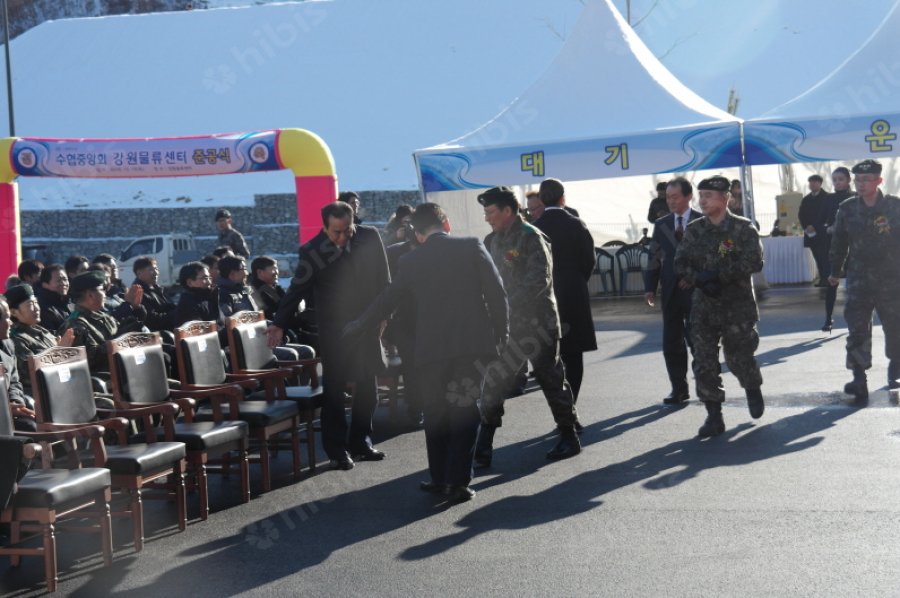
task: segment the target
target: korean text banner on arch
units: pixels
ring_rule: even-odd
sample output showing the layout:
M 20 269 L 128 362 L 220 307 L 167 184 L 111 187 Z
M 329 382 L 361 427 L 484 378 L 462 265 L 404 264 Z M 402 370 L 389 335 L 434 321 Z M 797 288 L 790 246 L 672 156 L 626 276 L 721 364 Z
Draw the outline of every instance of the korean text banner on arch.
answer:
M 54 139 L 22 138 L 15 141 L 11 149 L 12 168 L 21 176 L 44 177 L 125 178 L 214 175 L 277 170 L 281 169 L 276 153 L 278 131 L 259 132 L 191 137 L 135 139 Z

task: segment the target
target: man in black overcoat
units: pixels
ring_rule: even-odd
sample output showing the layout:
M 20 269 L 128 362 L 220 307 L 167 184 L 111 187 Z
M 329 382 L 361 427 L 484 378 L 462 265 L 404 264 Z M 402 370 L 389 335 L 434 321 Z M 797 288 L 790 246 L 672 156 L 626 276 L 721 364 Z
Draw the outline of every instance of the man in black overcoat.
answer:
M 324 404 L 321 415 L 323 446 L 334 467 L 348 471 L 354 464 L 353 459 L 376 461 L 384 458 L 384 453 L 372 447 L 372 420 L 377 403 L 376 375 L 384 369 L 385 363 L 378 329 L 370 330 L 350 342 L 341 339 L 341 331 L 345 324 L 364 311 L 390 281 L 385 251 L 378 231 L 374 228 L 353 223 L 353 209 L 348 203 L 337 201 L 322 208 L 323 230 L 300 248 L 298 265 L 290 287 L 280 303 L 268 332 L 270 346 L 277 346 L 297 309 L 299 302 L 310 295 L 315 306 L 319 333 L 319 351 L 323 364 L 323 380 Z M 349 431 L 344 412 L 345 390 L 348 383 L 354 383 L 352 415 Z
M 556 179 L 546 179 L 540 185 L 540 198 L 545 207 L 544 212 L 533 224 L 548 236 L 551 243 L 553 288 L 556 298 L 561 324 L 560 356 L 565 366 L 566 378 L 571 385 L 575 402 L 577 400 L 583 377 L 583 352 L 596 350 L 597 346 L 587 283 L 594 269 L 596 258 L 594 240 L 583 221 L 564 209 L 565 199 L 563 183 Z
M 674 255 L 689 222 L 703 215 L 690 207 L 693 189 L 691 183 L 681 176 L 669 182 L 666 189 L 667 201 L 671 213 L 658 219 L 654 224 L 654 230 L 650 245 L 651 257 L 644 275 L 645 299 L 650 306 L 654 306 L 657 288 L 659 287 L 663 321 L 663 353 L 668 374 L 671 384 L 671 393 L 663 399 L 664 404 L 677 405 L 688 400 L 690 395 L 687 379 L 688 363 L 688 348 L 690 344 L 690 317 L 692 287 L 683 288 L 679 283 L 674 267 Z
M 460 502 L 471 499 L 475 494 L 468 486 L 471 480 L 475 443 L 481 417 L 477 404 L 486 366 L 498 357 L 498 347 L 505 345 L 508 337 L 508 306 L 500 275 L 481 241 L 475 238 L 453 238 L 448 235 L 449 224 L 443 211 L 436 203 L 418 205 L 411 220 L 421 246 L 400 258 L 397 277 L 360 318 L 345 327 L 349 343 L 361 332 L 370 331 L 407 298 L 412 298 L 415 338 L 414 342 L 419 389 L 424 400 L 426 442 L 431 480 L 419 485 L 424 491 L 446 494 L 450 502 Z

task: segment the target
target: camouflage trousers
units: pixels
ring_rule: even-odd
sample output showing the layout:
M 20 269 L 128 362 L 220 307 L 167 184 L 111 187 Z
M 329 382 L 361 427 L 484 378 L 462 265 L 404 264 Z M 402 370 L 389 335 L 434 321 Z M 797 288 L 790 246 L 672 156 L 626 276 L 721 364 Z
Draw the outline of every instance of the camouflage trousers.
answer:
M 504 411 L 503 402 L 515 385 L 516 374 L 527 362 L 531 362 L 535 377 L 540 385 L 555 421 L 560 427 L 572 427 L 577 419 L 572 389 L 565 376 L 565 372 L 559 351 L 559 339 L 540 330 L 531 335 L 525 334 L 511 336 L 509 342 L 498 359 L 491 362 L 483 372 L 484 376 L 480 405 L 483 424 L 498 427 L 502 425 L 502 418 Z
M 725 356 L 725 360 L 730 370 L 738 379 L 743 388 L 759 388 L 762 384 L 762 376 L 754 355 L 759 343 L 759 337 L 755 322 L 726 323 L 716 322 L 715 318 L 695 317 L 692 313 L 691 334 L 693 346 L 693 371 L 695 376 L 697 397 L 702 401 L 724 402 L 725 396 L 721 375 L 720 354 L 720 343 Z
M 846 368 L 851 369 L 858 367 L 868 370 L 872 364 L 872 315 L 876 310 L 881 321 L 885 339 L 885 354 L 890 361 L 900 360 L 900 298 L 896 294 L 885 290 L 851 289 L 848 295 L 844 310 L 844 315 L 849 331 L 846 344 Z

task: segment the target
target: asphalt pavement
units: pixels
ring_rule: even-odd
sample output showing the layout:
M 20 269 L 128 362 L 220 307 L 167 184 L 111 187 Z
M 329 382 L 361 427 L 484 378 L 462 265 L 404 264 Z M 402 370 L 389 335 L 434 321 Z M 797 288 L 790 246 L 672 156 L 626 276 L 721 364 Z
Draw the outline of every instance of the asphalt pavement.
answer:
M 416 488 L 427 477 L 423 433 L 393 419 L 387 408 L 379 408 L 376 425 L 385 462 L 359 464 L 349 473 L 322 468 L 295 484 L 286 479 L 290 461 L 285 453 L 275 461 L 276 489 L 240 505 L 235 479 L 210 478 L 213 513 L 205 523 L 197 519 L 196 497 L 189 497 L 190 526 L 181 534 L 172 524 L 173 504 L 148 501 L 147 545 L 138 555 L 128 543 L 129 524 L 114 520 L 117 549 L 113 566 L 104 569 L 94 537 L 60 534 L 60 596 L 418 596 L 437 595 L 526 596 L 900 596 L 900 418 L 885 388 L 886 366 L 880 325 L 875 327 L 875 365 L 870 372 L 871 403 L 867 408 L 856 408 L 840 390 L 849 377 L 844 367 L 845 326 L 840 314 L 844 292 L 840 293 L 835 331 L 820 333 L 824 310 L 819 288 L 804 287 L 769 288 L 762 297 L 758 358 L 762 367 L 767 411 L 760 420 L 751 420 L 738 381 L 726 372 L 725 435 L 704 441 L 695 436 L 706 412 L 694 398 L 681 408 L 664 407 L 661 400 L 668 390 L 662 354 L 660 314 L 637 298 L 601 299 L 594 303 L 599 350 L 585 355 L 585 380 L 578 406 L 584 427 L 582 455 L 562 462 L 548 462 L 543 455 L 556 443 L 552 419 L 539 390 L 508 401 L 504 425 L 497 433 L 493 468 L 475 478 L 476 499 L 453 507 Z M 33 557 L 16 570 L 0 560 L 0 591 L 5 597 L 41 594 L 43 568 Z M 254 493 L 259 489 L 257 467 L 251 468 Z

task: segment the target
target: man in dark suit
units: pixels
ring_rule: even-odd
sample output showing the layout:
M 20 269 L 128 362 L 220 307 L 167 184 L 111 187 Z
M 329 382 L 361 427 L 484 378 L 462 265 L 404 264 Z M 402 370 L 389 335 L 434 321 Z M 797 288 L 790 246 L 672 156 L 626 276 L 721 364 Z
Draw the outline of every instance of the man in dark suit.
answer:
M 657 287 L 660 287 L 663 321 L 663 353 L 672 389 L 670 394 L 662 400 L 666 404 L 677 405 L 689 400 L 689 389 L 687 380 L 691 301 L 692 288 L 680 284 L 674 269 L 674 256 L 688 223 L 703 215 L 690 207 L 693 188 L 690 182 L 681 176 L 667 183 L 666 192 L 667 205 L 671 213 L 656 220 L 650 246 L 651 258 L 644 276 L 646 302 L 654 307 Z
M 346 203 L 337 201 L 322 208 L 323 230 L 300 248 L 298 265 L 289 289 L 280 302 L 272 324 L 268 329 L 269 345 L 274 347 L 279 344 L 301 300 L 310 296 L 315 307 L 319 333 L 319 352 L 323 362 L 323 380 L 324 404 L 321 415 L 323 446 L 334 468 L 348 470 L 354 467 L 353 459 L 375 461 L 383 459 L 385 454 L 372 447 L 372 420 L 377 403 L 376 375 L 385 365 L 378 330 L 370 330 L 350 344 L 341 339 L 341 330 L 346 323 L 364 310 L 390 281 L 385 251 L 378 231 L 371 227 L 353 224 L 353 208 Z M 347 383 L 355 383 L 350 431 L 344 413 L 345 390 Z
M 822 189 L 823 177 L 817 174 L 812 174 L 808 179 L 810 193 L 802 198 L 798 212 L 798 219 L 804 231 L 804 247 L 810 248 L 816 263 L 818 274 L 817 286 L 825 287 L 829 286 L 827 280 L 831 267 L 829 260 L 829 253 L 831 242 L 831 238 L 827 231 L 829 216 L 830 195 Z
M 551 242 L 553 287 L 556 298 L 561 324 L 560 356 L 565 366 L 566 378 L 570 382 L 575 402 L 577 400 L 583 377 L 583 352 L 597 349 L 587 283 L 593 271 L 596 259 L 593 239 L 584 222 L 564 209 L 565 195 L 563 183 L 556 179 L 547 179 L 540 184 L 540 198 L 545 207 L 544 212 L 533 224 L 548 236 Z
M 412 217 L 416 238 L 422 243 L 416 250 L 400 257 L 397 278 L 359 318 L 344 328 L 348 337 L 373 328 L 409 297 L 414 305 L 416 367 L 418 371 L 419 388 L 424 398 L 426 444 L 431 480 L 419 485 L 424 491 L 446 494 L 451 502 L 463 502 L 476 495 L 468 486 L 471 481 L 475 442 L 480 420 L 477 402 L 486 365 L 498 357 L 498 348 L 506 343 L 508 336 L 508 310 L 506 296 L 498 271 L 482 243 L 476 238 L 453 238 L 448 236 L 449 224 L 443 211 L 436 203 L 418 205 Z

